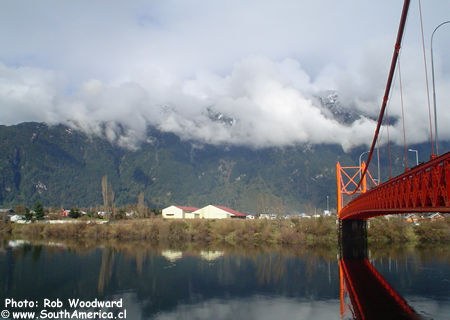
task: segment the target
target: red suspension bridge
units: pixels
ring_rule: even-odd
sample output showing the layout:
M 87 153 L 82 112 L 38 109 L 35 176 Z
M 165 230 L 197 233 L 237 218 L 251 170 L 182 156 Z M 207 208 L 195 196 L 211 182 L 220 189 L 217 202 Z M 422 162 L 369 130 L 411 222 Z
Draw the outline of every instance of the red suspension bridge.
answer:
M 431 160 L 410 170 L 406 169 L 404 173 L 383 183 L 378 182 L 373 179 L 368 170 L 382 124 L 397 63 L 410 2 L 409 0 L 405 0 L 388 78 L 375 133 L 367 160 L 367 164 L 363 162 L 360 167 L 342 167 L 338 161 L 336 168 L 337 178 L 337 203 L 338 219 L 343 220 L 365 220 L 372 217 L 391 214 L 401 214 L 417 212 L 433 212 L 450 213 L 450 152 L 438 156 L 434 153 L 432 133 L 430 119 Z M 368 184 L 374 186 L 369 191 Z
M 431 120 L 431 112 L 429 108 L 431 151 L 430 161 L 417 166 L 409 170 L 406 166 L 406 141 L 405 143 L 405 173 L 381 183 L 373 178 L 368 169 L 378 138 L 389 96 L 398 58 L 410 1 L 405 0 L 385 92 L 374 136 L 367 160 L 367 165 L 364 161 L 358 166 L 344 167 L 338 162 L 336 166 L 337 182 L 337 208 L 340 225 L 340 257 L 339 261 L 341 314 L 342 319 L 422 319 L 410 305 L 390 285 L 371 264 L 368 259 L 367 232 L 367 219 L 378 216 L 396 214 L 437 212 L 450 213 L 450 151 L 440 156 L 434 153 Z M 401 77 L 399 69 L 400 93 L 401 98 Z

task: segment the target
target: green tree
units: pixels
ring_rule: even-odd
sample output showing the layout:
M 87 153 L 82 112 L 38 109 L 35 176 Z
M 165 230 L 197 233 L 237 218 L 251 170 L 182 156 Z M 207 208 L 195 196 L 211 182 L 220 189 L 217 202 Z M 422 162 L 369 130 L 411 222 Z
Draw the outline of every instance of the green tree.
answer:
M 126 218 L 126 214 L 125 210 L 121 209 L 120 209 L 118 213 L 117 210 L 115 210 L 114 219 L 124 219 Z
M 26 220 L 28 221 L 32 220 L 33 216 L 33 214 L 31 213 L 29 208 L 25 207 L 25 213 L 24 215 Z
M 41 205 L 39 201 L 36 201 L 36 202 L 33 208 L 34 212 L 35 212 L 35 216 L 37 220 L 40 220 L 44 218 L 44 209 L 42 205 Z
M 81 216 L 81 213 L 78 208 L 71 208 L 68 216 L 75 219 Z
M 162 209 L 157 208 L 153 208 L 152 210 L 151 208 L 151 211 L 155 216 L 163 214 L 162 213 Z

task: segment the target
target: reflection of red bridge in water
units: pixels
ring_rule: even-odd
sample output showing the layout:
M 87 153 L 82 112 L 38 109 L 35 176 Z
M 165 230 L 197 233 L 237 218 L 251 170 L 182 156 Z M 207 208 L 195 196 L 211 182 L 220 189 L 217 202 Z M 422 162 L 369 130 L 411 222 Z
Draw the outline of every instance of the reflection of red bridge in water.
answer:
M 348 317 L 355 319 L 381 319 L 385 320 L 392 319 L 421 319 L 414 310 L 407 303 L 389 284 L 378 272 L 371 264 L 368 259 L 340 259 L 339 263 L 340 283 L 341 317 L 345 319 Z
M 363 162 L 359 167 L 343 167 L 337 162 L 337 201 L 338 217 L 340 221 L 340 255 L 339 267 L 341 282 L 341 315 L 345 320 L 349 316 L 354 319 L 420 319 L 420 317 L 374 268 L 367 259 L 367 227 L 366 220 L 372 217 L 395 214 L 435 212 L 450 213 L 450 151 L 438 157 L 434 152 L 430 115 L 431 160 L 410 170 L 406 169 L 404 173 L 383 183 L 374 180 L 367 169 L 370 163 L 383 119 L 397 62 L 410 0 L 405 0 L 384 97 L 372 145 L 368 156 L 367 165 Z M 347 310 L 352 312 L 347 316 Z M 374 188 L 367 188 L 370 184 Z

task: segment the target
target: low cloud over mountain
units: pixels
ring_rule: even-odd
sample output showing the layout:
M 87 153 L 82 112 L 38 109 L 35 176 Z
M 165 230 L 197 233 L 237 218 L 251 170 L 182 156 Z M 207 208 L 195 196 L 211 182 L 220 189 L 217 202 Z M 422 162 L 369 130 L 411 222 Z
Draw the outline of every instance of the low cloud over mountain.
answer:
M 2 23 L 6 26 L 0 34 L 4 42 L 0 51 L 0 124 L 13 124 L 26 121 L 68 124 L 91 134 L 105 137 L 121 146 L 136 149 L 145 138 L 148 125 L 176 134 L 183 139 L 216 145 L 241 145 L 255 148 L 292 145 L 300 143 L 337 143 L 347 150 L 371 141 L 388 71 L 401 6 L 388 1 L 375 6 L 369 1 L 353 4 L 324 1 L 320 5 L 295 1 L 279 4 L 274 1 L 251 2 L 247 4 L 231 1 L 227 7 L 215 2 L 207 4 L 190 1 L 178 6 L 169 3 L 151 4 L 135 0 L 127 4 L 111 2 L 109 16 L 97 15 L 104 7 L 99 3 L 84 2 L 62 3 L 55 7 L 51 2 L 43 1 L 34 9 L 20 1 L 2 3 L 3 12 L 15 12 L 15 16 L 3 16 Z M 417 39 L 413 41 L 409 30 L 402 53 L 403 88 L 408 143 L 416 143 L 426 140 L 429 129 L 423 70 L 419 65 L 421 57 Z M 443 106 L 450 98 L 450 92 L 444 89 L 450 85 L 449 65 L 443 58 L 448 47 L 442 44 L 436 54 L 438 104 Z M 397 78 L 389 106 L 390 117 L 398 120 L 401 114 L 398 82 Z M 450 139 L 450 113 L 439 112 L 440 138 Z M 390 135 L 395 142 L 402 143 L 401 122 L 393 120 Z M 430 26 L 445 11 L 433 8 L 428 16 Z M 376 14 L 386 13 L 386 23 L 379 25 Z M 408 27 L 417 27 L 417 18 L 412 14 Z M 76 27 L 68 21 L 82 21 Z M 365 14 L 369 7 L 371 15 Z

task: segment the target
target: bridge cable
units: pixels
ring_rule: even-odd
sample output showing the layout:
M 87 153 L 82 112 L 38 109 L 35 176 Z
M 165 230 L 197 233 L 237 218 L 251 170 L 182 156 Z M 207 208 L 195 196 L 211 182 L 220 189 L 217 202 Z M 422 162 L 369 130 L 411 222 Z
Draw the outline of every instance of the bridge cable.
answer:
M 403 97 L 402 84 L 401 69 L 401 65 L 400 60 L 399 58 L 398 65 L 399 84 L 400 98 L 401 104 L 402 118 L 403 134 L 404 154 L 404 165 L 405 171 L 408 170 L 407 151 L 406 139 L 405 124 L 404 106 Z
M 392 177 L 392 163 L 391 158 L 392 160 L 391 151 L 390 137 L 389 130 L 389 121 L 388 108 L 386 111 L 386 123 L 387 141 L 388 154 L 389 164 L 389 179 L 393 178 Z
M 354 191 L 349 195 L 355 194 L 360 187 L 363 180 L 366 174 L 373 155 L 373 153 L 378 137 L 380 129 L 383 119 L 392 83 L 393 76 L 395 72 L 396 65 L 403 36 L 404 29 L 408 11 L 409 10 L 410 0 L 405 0 L 403 6 L 400 22 L 393 54 L 391 62 L 391 65 L 386 86 L 381 108 L 379 115 L 375 132 L 372 142 L 366 165 L 363 172 L 360 180 Z
M 380 131 L 381 135 L 383 134 L 384 130 L 386 130 L 387 150 L 388 154 L 389 170 L 389 179 L 392 179 L 392 158 L 390 132 L 389 130 L 390 126 L 389 110 L 391 105 L 391 99 L 392 93 L 391 91 L 387 104 L 385 113 L 384 126 L 381 127 Z M 396 83 L 397 75 L 397 73 L 394 73 L 393 79 L 393 83 Z
M 433 133 L 431 115 L 431 111 L 430 96 L 429 92 L 428 75 L 425 48 L 424 35 L 422 18 L 421 1 L 419 0 L 418 3 L 419 9 L 420 23 L 422 40 L 422 44 L 424 63 L 425 72 L 426 88 L 427 95 L 428 111 L 430 133 L 431 151 L 432 157 L 433 159 L 435 155 L 434 150 L 433 137 Z

